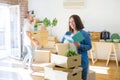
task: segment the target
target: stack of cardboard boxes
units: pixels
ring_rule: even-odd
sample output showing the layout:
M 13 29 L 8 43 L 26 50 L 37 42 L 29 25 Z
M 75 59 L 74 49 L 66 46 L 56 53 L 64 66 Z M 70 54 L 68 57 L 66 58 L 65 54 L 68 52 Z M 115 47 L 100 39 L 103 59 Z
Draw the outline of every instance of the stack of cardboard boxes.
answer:
M 49 65 L 44 68 L 44 75 L 45 79 L 54 80 L 82 80 L 82 76 L 81 78 L 82 74 L 82 68 L 78 66 L 82 65 L 81 64 L 81 56 L 80 55 L 67 57 L 62 54 L 63 55 L 57 54 L 51 54 L 51 61 L 50 65 Z
M 55 44 L 59 41 L 57 41 L 56 37 L 50 36 L 48 36 L 48 39 L 47 44 L 43 45 L 42 49 L 41 47 L 40 50 L 35 50 L 34 56 L 34 60 L 35 62 L 46 63 L 46 62 L 49 63 L 51 59 L 50 60 L 51 51 L 54 51 L 55 49 Z

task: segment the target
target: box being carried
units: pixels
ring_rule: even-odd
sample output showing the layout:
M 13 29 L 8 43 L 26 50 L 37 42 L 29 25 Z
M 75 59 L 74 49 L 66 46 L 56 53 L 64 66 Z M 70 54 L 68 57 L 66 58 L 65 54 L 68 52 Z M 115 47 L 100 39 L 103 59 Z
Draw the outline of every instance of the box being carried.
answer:
M 50 65 L 45 67 L 44 69 L 44 73 L 45 77 L 44 75 L 45 79 L 56 80 L 81 80 L 82 70 L 83 69 L 79 67 L 75 69 L 67 69 L 59 67 L 54 67 L 56 66 L 52 64 Z
M 48 32 L 42 25 L 42 28 L 40 30 L 36 31 L 32 31 L 31 34 L 32 34 L 32 38 L 38 41 L 40 45 L 38 46 L 42 47 L 48 43 Z
M 77 67 L 81 65 L 81 55 L 73 56 L 68 57 L 60 55 L 52 54 L 51 55 L 51 63 L 52 63 L 58 66 L 66 68 L 72 68 Z

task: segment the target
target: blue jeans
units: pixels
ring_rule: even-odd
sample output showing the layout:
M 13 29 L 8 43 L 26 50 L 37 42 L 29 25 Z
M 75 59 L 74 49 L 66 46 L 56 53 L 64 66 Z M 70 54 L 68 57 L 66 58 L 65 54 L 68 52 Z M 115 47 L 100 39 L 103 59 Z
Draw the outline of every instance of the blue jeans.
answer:
M 32 69 L 32 64 L 34 55 L 33 57 L 33 47 L 30 45 L 25 45 L 26 49 L 27 49 L 27 53 L 25 57 L 24 56 L 23 64 L 25 67 L 28 60 L 28 69 Z
M 83 66 L 82 75 L 82 80 L 87 80 L 88 68 L 84 68 Z
M 87 80 L 87 76 L 89 67 L 89 63 L 88 56 L 85 55 L 87 54 L 82 54 L 82 56 L 81 67 L 83 68 L 82 73 L 82 80 Z

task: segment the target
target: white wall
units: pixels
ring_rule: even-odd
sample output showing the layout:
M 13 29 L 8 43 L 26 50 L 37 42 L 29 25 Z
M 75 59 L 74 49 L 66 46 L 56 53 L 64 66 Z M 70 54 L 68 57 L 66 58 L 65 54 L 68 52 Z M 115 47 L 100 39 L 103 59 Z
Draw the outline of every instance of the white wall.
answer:
M 113 33 L 115 33 L 115 32 L 120 34 L 119 28 L 120 26 L 120 8 L 119 10 L 120 6 L 120 0 L 85 0 L 85 6 L 83 8 L 79 9 L 64 9 L 63 4 L 63 0 L 29 0 L 29 10 L 34 10 L 35 12 L 35 13 L 39 19 L 44 19 L 42 18 L 47 17 L 51 19 L 52 19 L 56 17 L 58 20 L 58 25 L 53 29 L 54 33 L 54 35 L 58 37 L 58 39 L 62 40 L 61 39 L 62 37 L 67 30 L 68 28 L 68 19 L 70 15 L 74 14 L 78 14 L 81 18 L 82 19 L 85 26 L 85 29 L 88 31 L 103 31 L 104 29 L 109 31 Z

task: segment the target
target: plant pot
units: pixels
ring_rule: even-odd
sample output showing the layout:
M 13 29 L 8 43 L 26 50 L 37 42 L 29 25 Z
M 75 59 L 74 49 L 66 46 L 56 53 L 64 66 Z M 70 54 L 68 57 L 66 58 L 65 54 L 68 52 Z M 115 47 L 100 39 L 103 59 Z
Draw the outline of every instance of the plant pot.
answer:
M 34 31 L 37 31 L 39 29 L 36 27 L 34 27 Z

